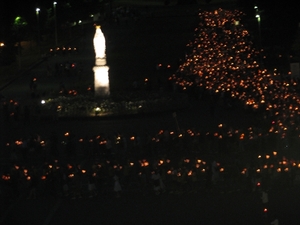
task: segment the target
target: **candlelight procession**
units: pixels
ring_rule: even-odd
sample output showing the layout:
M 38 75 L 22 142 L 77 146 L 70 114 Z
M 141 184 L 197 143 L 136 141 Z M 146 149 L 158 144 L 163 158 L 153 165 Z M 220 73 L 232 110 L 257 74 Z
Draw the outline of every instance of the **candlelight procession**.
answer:
M 132 126 L 125 131 L 121 129 L 110 132 L 105 130 L 91 135 L 80 128 L 76 131 L 55 130 L 45 135 L 39 131 L 5 140 L 5 145 L 1 152 L 1 158 L 9 160 L 1 165 L 1 197 L 7 204 L 21 200 L 31 201 L 52 197 L 77 202 L 83 199 L 110 199 L 114 202 L 127 201 L 119 204 L 125 207 L 132 197 L 161 199 L 178 198 L 192 195 L 195 200 L 199 195 L 208 202 L 216 197 L 227 200 L 236 195 L 243 199 L 242 195 L 248 196 L 250 206 L 255 206 L 254 213 L 247 217 L 259 217 L 244 223 L 240 217 L 230 224 L 248 224 L 254 221 L 258 224 L 268 224 L 277 220 L 281 205 L 274 200 L 276 194 L 289 192 L 294 194 L 300 185 L 300 160 L 299 147 L 300 127 L 299 120 L 300 97 L 298 80 L 292 77 L 289 71 L 279 71 L 275 68 L 266 68 L 263 63 L 267 56 L 263 49 L 254 47 L 250 33 L 242 24 L 244 13 L 238 10 L 228 10 L 219 8 L 211 11 L 198 10 L 199 26 L 195 28 L 194 40 L 187 43 L 187 53 L 176 71 L 168 79 L 167 89 L 188 95 L 193 105 L 201 102 L 210 115 L 199 114 L 199 120 L 214 121 L 207 126 L 202 126 L 194 121 L 196 125 L 188 127 L 177 119 L 183 115 L 189 119 L 189 110 L 170 116 L 174 126 L 148 130 L 147 119 L 143 118 L 145 130 L 141 132 Z M 7 123 L 14 125 L 25 122 L 23 114 L 17 122 L 14 118 L 16 108 L 12 107 L 12 112 L 7 114 Z M 221 113 L 225 111 L 230 118 L 243 123 L 228 124 Z M 17 101 L 3 99 L 3 112 L 9 103 L 13 107 Z M 64 123 L 58 118 L 53 123 Z M 43 120 L 42 114 L 39 119 L 36 123 Z M 285 215 L 280 216 L 285 219 Z

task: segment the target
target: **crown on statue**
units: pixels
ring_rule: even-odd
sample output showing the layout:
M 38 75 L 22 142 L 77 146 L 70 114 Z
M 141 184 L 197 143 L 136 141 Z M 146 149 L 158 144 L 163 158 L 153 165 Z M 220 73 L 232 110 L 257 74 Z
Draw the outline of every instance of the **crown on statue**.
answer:
M 96 29 L 100 29 L 102 27 L 100 25 L 96 25 Z

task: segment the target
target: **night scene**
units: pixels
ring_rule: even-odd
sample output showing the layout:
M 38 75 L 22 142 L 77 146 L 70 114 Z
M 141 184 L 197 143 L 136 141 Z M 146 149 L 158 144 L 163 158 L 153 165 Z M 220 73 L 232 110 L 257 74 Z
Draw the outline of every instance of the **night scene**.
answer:
M 297 208 L 300 202 L 300 17 L 298 1 L 246 0 L 28 0 L 2 0 L 0 9 L 0 224 L 7 225 L 105 225 L 164 224 L 237 225 L 300 225 L 300 218 Z

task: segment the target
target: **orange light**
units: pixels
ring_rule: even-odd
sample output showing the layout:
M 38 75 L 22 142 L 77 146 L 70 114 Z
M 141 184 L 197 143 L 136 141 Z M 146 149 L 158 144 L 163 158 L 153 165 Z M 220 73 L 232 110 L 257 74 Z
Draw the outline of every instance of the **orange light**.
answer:
M 189 159 L 185 159 L 184 161 L 185 163 L 189 163 L 191 161 Z

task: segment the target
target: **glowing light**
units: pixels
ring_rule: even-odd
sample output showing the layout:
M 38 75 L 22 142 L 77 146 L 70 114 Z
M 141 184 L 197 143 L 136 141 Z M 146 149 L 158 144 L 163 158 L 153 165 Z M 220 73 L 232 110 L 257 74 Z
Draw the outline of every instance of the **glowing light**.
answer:
M 100 26 L 96 26 L 96 29 L 93 41 L 96 58 L 105 58 L 106 54 L 106 44 L 104 35 L 101 29 L 100 30 Z
M 110 92 L 109 87 L 109 67 L 107 66 L 96 66 L 93 68 L 94 74 L 94 87 L 95 95 L 98 96 L 109 95 Z
M 109 68 L 106 64 L 106 46 L 104 34 L 102 32 L 100 28 L 100 26 L 96 26 L 96 29 L 93 41 L 94 45 L 95 57 L 96 58 L 95 65 L 93 68 L 94 74 L 94 86 L 95 96 L 104 96 L 109 95 Z

